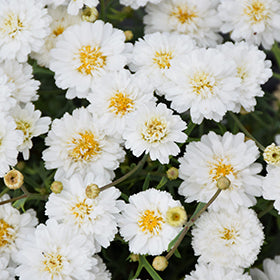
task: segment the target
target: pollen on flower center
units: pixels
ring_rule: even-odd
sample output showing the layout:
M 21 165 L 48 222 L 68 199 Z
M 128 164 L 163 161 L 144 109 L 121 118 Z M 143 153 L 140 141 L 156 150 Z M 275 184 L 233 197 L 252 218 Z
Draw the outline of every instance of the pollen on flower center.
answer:
M 214 77 L 211 75 L 203 71 L 198 71 L 200 72 L 196 72 L 190 80 L 190 84 L 192 87 L 194 93 L 203 97 L 206 97 L 210 95 L 214 95 L 214 89 L 216 85 L 216 81 Z
M 155 211 L 147 210 L 145 210 L 138 221 L 138 224 L 142 231 L 146 233 L 149 233 L 154 235 L 159 233 L 162 229 L 162 225 L 164 222 L 160 212 L 159 211 L 157 216 L 155 213 Z
M 68 143 L 70 149 L 69 154 L 70 157 L 75 161 L 87 161 L 91 160 L 94 156 L 98 155 L 101 151 L 101 149 L 99 143 L 96 139 L 93 133 L 89 131 L 84 131 L 86 132 L 81 132 Z
M 11 226 L 2 219 L 0 219 L 0 247 L 2 247 L 6 245 L 6 244 L 10 244 L 13 240 L 13 227 Z
M 154 56 L 153 61 L 156 65 L 157 64 L 160 69 L 170 68 L 171 65 L 169 61 L 173 59 L 173 55 L 171 51 L 156 51 Z
M 246 79 L 248 75 L 248 74 L 245 67 L 243 66 L 239 66 L 241 67 L 237 67 L 237 71 L 238 77 L 239 77 L 243 80 L 242 81 Z
M 263 2 L 258 0 L 253 0 L 251 3 L 246 5 L 243 11 L 245 15 L 247 15 L 252 23 L 258 23 L 268 18 L 268 12 Z
M 22 131 L 24 135 L 25 139 L 25 140 L 30 138 L 31 134 L 30 132 L 31 124 L 28 122 L 21 120 L 16 120 L 17 129 Z
M 151 143 L 159 142 L 163 140 L 167 135 L 167 124 L 166 120 L 163 119 L 158 117 L 154 117 L 147 121 L 145 123 L 141 134 L 143 139 L 148 142 Z
M 60 26 L 57 26 L 53 31 L 53 33 L 56 37 L 57 36 L 63 33 L 65 28 L 64 27 L 59 25 Z
M 22 30 L 23 30 L 24 26 L 22 22 L 16 14 L 11 13 L 4 19 L 2 28 L 0 28 L 0 30 L 2 30 L 7 33 L 10 37 L 14 38 L 16 34 Z
M 216 181 L 222 176 L 226 176 L 230 174 L 232 174 L 235 176 L 236 176 L 236 172 L 234 172 L 234 169 L 232 165 L 231 164 L 227 164 L 223 163 L 223 160 L 218 160 L 218 162 L 213 164 L 211 164 L 211 169 L 210 167 L 209 175 L 212 177 L 212 181 Z
M 178 19 L 181 24 L 188 23 L 189 23 L 194 20 L 193 19 L 197 17 L 197 13 L 192 9 L 186 6 L 182 7 L 179 6 L 174 9 L 174 11 L 169 15 L 174 16 Z
M 64 257 L 58 253 L 42 253 L 44 257 L 43 259 L 44 271 L 46 271 L 53 275 L 59 274 L 62 270 L 64 265 Z
M 80 73 L 88 75 L 92 74 L 92 71 L 96 70 L 103 67 L 106 63 L 106 56 L 104 56 L 99 47 L 95 47 L 93 48 L 89 45 L 80 48 L 78 54 L 80 62 L 80 66 L 77 69 Z
M 76 220 L 82 221 L 88 216 L 89 216 L 93 209 L 93 206 L 86 203 L 86 199 L 84 199 L 84 200 L 75 204 L 70 210 L 74 216 L 75 216 Z
M 229 244 L 235 244 L 236 237 L 238 236 L 238 232 L 234 227 L 228 228 L 225 227 L 220 233 L 221 235 L 221 239 L 227 240 L 231 243 Z
M 110 102 L 109 107 L 111 110 L 111 112 L 113 112 L 117 115 L 122 115 L 122 116 L 129 112 L 133 109 L 134 104 L 133 100 L 126 95 L 118 91 L 117 92 L 117 93 L 110 98 Z

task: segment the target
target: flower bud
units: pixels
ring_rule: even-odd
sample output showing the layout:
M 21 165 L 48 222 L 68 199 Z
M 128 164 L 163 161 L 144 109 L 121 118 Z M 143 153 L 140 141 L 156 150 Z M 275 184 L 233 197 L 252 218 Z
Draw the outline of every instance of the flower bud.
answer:
M 152 263 L 152 267 L 153 266 L 155 270 L 160 271 L 164 271 L 168 265 L 168 261 L 167 261 L 166 257 L 162 256 L 156 256 L 153 261 Z
M 280 165 L 280 146 L 276 146 L 273 142 L 272 144 L 266 147 L 264 151 L 263 156 L 264 160 L 269 164 L 274 165 Z
M 222 176 L 218 178 L 217 183 L 217 187 L 222 190 L 228 189 L 230 187 L 231 183 L 231 182 L 226 176 Z
M 63 184 L 59 181 L 55 181 L 52 183 L 50 188 L 53 193 L 57 194 L 61 193 L 61 192 L 63 189 Z
M 99 187 L 95 184 L 91 184 L 87 186 L 85 192 L 87 197 L 91 199 L 93 199 L 97 197 L 99 195 L 100 191 Z
M 166 213 L 166 222 L 172 226 L 176 227 L 178 226 L 182 226 L 185 222 L 186 224 L 187 219 L 187 215 L 185 210 L 183 206 L 179 206 L 177 207 L 169 208 Z
M 178 178 L 179 172 L 177 168 L 173 167 L 172 167 L 168 169 L 166 173 L 169 180 L 174 180 Z
M 131 30 L 128 30 L 124 31 L 124 32 L 126 40 L 125 38 L 126 41 L 131 41 L 133 38 L 133 32 Z
M 92 22 L 96 21 L 96 20 L 98 17 L 98 11 L 95 7 L 89 8 L 91 7 L 86 7 L 82 12 L 82 18 L 83 20 L 88 22 Z
M 20 171 L 13 169 L 14 170 L 10 170 L 4 177 L 4 182 L 6 186 L 10 189 L 18 189 L 22 186 L 24 181 L 24 177 Z

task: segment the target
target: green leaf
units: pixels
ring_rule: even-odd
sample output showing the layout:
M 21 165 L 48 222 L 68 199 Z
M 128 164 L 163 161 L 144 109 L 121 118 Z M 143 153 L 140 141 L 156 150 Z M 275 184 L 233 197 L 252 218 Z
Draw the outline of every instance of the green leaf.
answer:
M 184 229 L 182 229 L 173 240 L 169 243 L 168 247 L 167 252 L 169 252 L 175 244 L 178 239 L 180 235 L 183 230 Z
M 147 190 L 149 188 L 150 178 L 150 173 L 148 173 L 145 179 L 143 186 L 143 191 Z
M 135 279 L 139 276 L 141 271 L 142 271 L 143 265 L 140 260 L 139 263 L 139 264 L 136 272 L 132 278 L 130 278 L 131 280 Z
M 153 279 L 154 280 L 163 280 L 157 273 L 146 259 L 145 256 L 141 255 L 140 254 L 139 259 L 140 263 L 142 264 Z
M 27 197 L 20 199 L 15 201 L 12 205 L 16 208 L 18 209 L 22 209 L 23 212 L 25 212 L 24 205 L 27 200 Z
M 280 80 L 280 74 L 276 73 L 273 73 L 273 77 L 274 77 Z
M 177 258 L 181 259 L 181 255 L 179 251 L 178 250 L 177 248 L 174 252 L 174 254 Z
M 197 206 L 193 214 L 190 218 L 190 221 L 206 204 L 207 203 L 204 203 L 200 202 Z
M 276 59 L 278 65 L 280 68 L 280 50 L 277 43 L 275 43 L 272 48 L 272 51 Z
M 162 177 L 160 181 L 156 187 L 156 189 L 159 189 L 163 187 L 168 181 L 168 180 L 165 176 L 163 177 Z

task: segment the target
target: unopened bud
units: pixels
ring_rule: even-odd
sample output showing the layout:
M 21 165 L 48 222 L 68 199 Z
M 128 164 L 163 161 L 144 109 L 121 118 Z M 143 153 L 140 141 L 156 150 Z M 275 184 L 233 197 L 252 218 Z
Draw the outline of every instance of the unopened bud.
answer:
M 91 7 L 86 7 L 82 12 L 82 19 L 85 21 L 92 22 L 96 21 L 96 20 L 98 17 L 98 11 L 95 7 L 89 8 Z
M 128 30 L 124 31 L 124 32 L 126 40 L 127 41 L 131 41 L 133 38 L 133 32 L 131 30 Z
M 274 165 L 280 165 L 280 146 L 276 146 L 273 142 L 272 144 L 266 147 L 263 153 L 263 157 L 265 161 L 269 164 Z
M 54 181 L 51 185 L 51 186 L 50 188 L 53 193 L 57 194 L 61 193 L 62 189 L 63 191 L 63 186 L 62 182 L 58 181 Z
M 99 195 L 100 191 L 99 187 L 95 184 L 91 184 L 87 186 L 85 192 L 87 197 L 91 199 L 93 199 L 97 197 Z
M 176 227 L 178 226 L 182 226 L 185 222 L 186 224 L 187 219 L 187 215 L 185 210 L 183 206 L 179 206 L 177 207 L 169 208 L 166 213 L 166 222 L 172 226 Z
M 134 253 L 130 254 L 129 258 L 131 262 L 135 262 L 139 261 L 139 255 L 137 254 L 132 254 Z
M 226 176 L 222 176 L 218 178 L 217 183 L 217 187 L 222 190 L 228 189 L 230 187 L 231 183 L 231 182 Z
M 10 189 L 18 189 L 22 186 L 24 181 L 24 177 L 20 171 L 13 169 L 14 170 L 10 170 L 4 177 L 4 182 L 6 186 Z
M 173 167 L 172 167 L 168 169 L 166 173 L 169 180 L 174 180 L 178 178 L 179 174 L 179 172 L 177 168 Z
M 152 266 L 158 271 L 164 271 L 168 265 L 168 261 L 167 261 L 166 257 L 162 256 L 158 256 L 156 257 L 155 257 L 152 263 Z

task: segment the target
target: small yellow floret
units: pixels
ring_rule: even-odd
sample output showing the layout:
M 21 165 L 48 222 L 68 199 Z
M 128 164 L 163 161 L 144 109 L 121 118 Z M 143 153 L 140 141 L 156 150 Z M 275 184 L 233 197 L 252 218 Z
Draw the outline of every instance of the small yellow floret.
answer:
M 264 151 L 263 156 L 264 160 L 269 164 L 274 165 L 280 165 L 280 146 L 276 146 L 273 142 L 272 144 L 266 147 Z
M 168 261 L 167 261 L 166 257 L 162 256 L 156 256 L 153 261 L 152 264 L 153 267 L 158 271 L 164 271 L 168 265 Z
M 10 189 L 18 189 L 22 186 L 24 181 L 24 177 L 20 171 L 13 169 L 14 170 L 10 170 L 4 177 L 4 182 L 6 186 Z
M 166 222 L 172 226 L 176 227 L 181 226 L 185 223 L 186 223 L 187 219 L 187 215 L 185 210 L 183 206 L 179 207 L 179 206 L 177 207 L 169 208 L 167 212 L 166 213 Z

